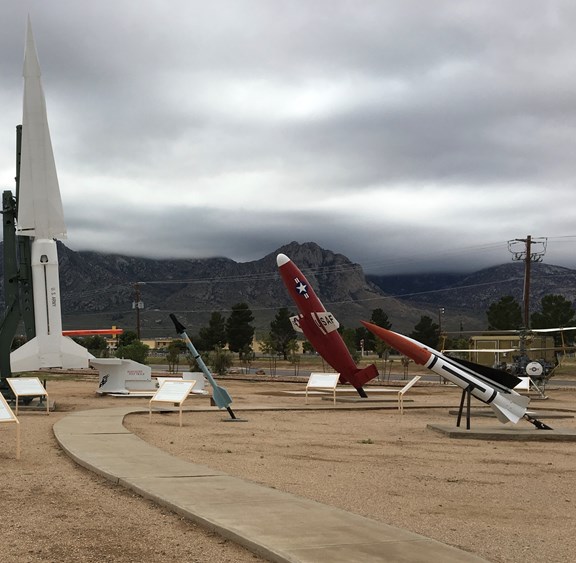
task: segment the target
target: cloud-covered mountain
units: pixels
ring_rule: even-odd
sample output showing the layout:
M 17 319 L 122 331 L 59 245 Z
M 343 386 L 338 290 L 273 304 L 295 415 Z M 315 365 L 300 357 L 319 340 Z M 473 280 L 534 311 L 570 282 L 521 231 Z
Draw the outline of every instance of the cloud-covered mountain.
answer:
M 139 311 L 142 336 L 163 337 L 174 334 L 168 314 L 175 311 L 192 334 L 207 324 L 212 312 L 219 311 L 226 317 L 235 303 L 246 302 L 253 312 L 258 335 L 262 335 L 281 306 L 297 312 L 278 274 L 276 260 L 277 253 L 287 254 L 307 277 L 327 309 L 346 327 L 358 327 L 360 320 L 369 319 L 374 309 L 381 308 L 387 313 L 395 331 L 410 332 L 423 314 L 430 316 L 437 322 L 439 309 L 443 308 L 443 329 L 456 331 L 462 325 L 468 330 L 485 328 L 485 310 L 503 295 L 513 295 L 522 302 L 523 264 L 513 263 L 482 270 L 473 274 L 422 274 L 382 277 L 365 275 L 361 266 L 350 261 L 346 256 L 324 249 L 312 242 L 303 243 L 292 242 L 258 260 L 241 263 L 222 257 L 199 259 L 174 259 L 160 260 L 86 251 L 76 252 L 59 243 L 61 295 L 65 328 L 101 328 L 116 325 L 127 330 L 136 329 L 136 310 L 132 307 L 138 296 L 145 306 Z M 576 299 L 576 271 L 545 264 L 532 264 L 532 308 L 536 309 L 542 296 L 552 293 L 561 294 L 571 300 Z

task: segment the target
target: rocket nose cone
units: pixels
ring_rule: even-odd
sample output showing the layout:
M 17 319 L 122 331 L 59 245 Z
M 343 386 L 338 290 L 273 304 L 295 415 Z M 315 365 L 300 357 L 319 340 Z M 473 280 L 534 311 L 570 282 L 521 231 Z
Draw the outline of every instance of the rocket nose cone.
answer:
M 290 262 L 290 259 L 284 254 L 278 254 L 277 257 L 277 263 L 278 267 L 280 267 L 284 265 L 289 262 Z
M 402 354 L 410 358 L 420 365 L 425 365 L 432 354 L 419 343 L 394 332 L 365 321 L 361 321 L 364 326 L 387 344 Z
M 364 326 L 374 334 L 383 340 L 388 344 L 388 338 L 396 334 L 370 322 L 364 321 L 360 321 Z

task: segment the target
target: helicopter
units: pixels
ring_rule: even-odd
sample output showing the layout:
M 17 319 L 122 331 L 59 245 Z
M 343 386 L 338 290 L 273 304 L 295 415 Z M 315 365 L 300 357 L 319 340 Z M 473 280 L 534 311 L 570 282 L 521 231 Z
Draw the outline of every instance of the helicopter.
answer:
M 470 349 L 444 349 L 443 353 L 466 353 L 469 357 L 475 354 L 475 361 L 479 363 L 485 363 L 487 354 L 493 355 L 493 360 L 491 366 L 521 378 L 528 378 L 538 392 L 544 397 L 544 389 L 549 380 L 569 350 L 574 350 L 575 346 L 567 344 L 565 338 L 565 331 L 575 331 L 576 327 L 559 327 L 555 328 L 508 330 L 489 332 L 482 332 L 482 336 L 470 339 Z M 506 348 L 499 348 L 500 342 L 498 336 L 515 335 L 518 339 L 518 346 L 513 345 Z M 547 341 L 546 336 L 554 333 L 560 333 L 561 345 L 557 346 Z M 494 336 L 494 340 L 490 340 L 495 346 L 491 348 L 479 348 L 477 344 L 486 343 L 489 335 Z M 540 336 L 540 345 L 536 347 L 531 346 L 536 336 Z M 506 341 L 510 346 L 510 340 Z M 483 361 L 480 355 L 484 356 Z

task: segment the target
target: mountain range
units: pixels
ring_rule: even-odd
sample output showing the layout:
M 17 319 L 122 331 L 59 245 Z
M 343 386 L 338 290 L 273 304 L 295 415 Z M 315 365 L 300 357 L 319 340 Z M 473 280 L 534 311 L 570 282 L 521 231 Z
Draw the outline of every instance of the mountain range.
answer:
M 246 302 L 254 314 L 257 338 L 263 336 L 280 307 L 296 311 L 278 274 L 275 256 L 281 252 L 290 257 L 306 276 L 327 309 L 346 327 L 358 327 L 360 320 L 369 319 L 374 308 L 382 308 L 387 314 L 394 330 L 408 334 L 424 314 L 441 323 L 445 331 L 480 330 L 486 327 L 486 311 L 490 304 L 507 295 L 512 295 L 522 304 L 524 264 L 515 262 L 481 270 L 472 274 L 421 274 L 390 276 L 365 275 L 361 266 L 350 261 L 346 256 L 324 249 L 312 242 L 302 243 L 292 242 L 256 261 L 241 263 L 225 258 L 159 260 L 87 251 L 74 251 L 59 242 L 60 278 L 64 328 L 105 328 L 114 325 L 127 330 L 136 330 L 137 319 L 135 303 L 140 300 L 144 306 L 138 311 L 142 337 L 159 338 L 175 335 L 168 313 L 175 312 L 192 335 L 207 324 L 212 312 L 219 311 L 226 317 L 235 303 Z M 534 262 L 531 277 L 531 310 L 536 310 L 543 295 L 560 294 L 572 301 L 576 301 L 576 270 Z M 0 279 L 0 290 L 3 295 L 3 279 Z

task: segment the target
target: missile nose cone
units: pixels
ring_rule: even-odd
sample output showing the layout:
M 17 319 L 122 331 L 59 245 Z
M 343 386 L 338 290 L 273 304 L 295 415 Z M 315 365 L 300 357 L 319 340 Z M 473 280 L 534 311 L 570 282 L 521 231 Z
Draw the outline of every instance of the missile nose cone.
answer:
M 277 263 L 278 267 L 280 267 L 291 261 L 285 254 L 278 254 L 277 257 Z
M 394 332 L 365 321 L 360 321 L 365 327 L 390 346 L 402 354 L 408 357 L 420 365 L 425 365 L 431 357 L 431 353 L 423 347 L 419 343 Z

